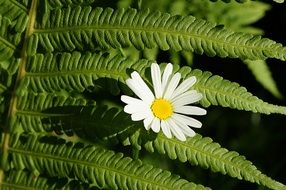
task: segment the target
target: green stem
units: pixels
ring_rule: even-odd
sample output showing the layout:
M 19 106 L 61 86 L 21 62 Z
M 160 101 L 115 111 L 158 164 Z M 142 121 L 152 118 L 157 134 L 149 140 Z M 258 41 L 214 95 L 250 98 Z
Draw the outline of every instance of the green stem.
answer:
M 7 162 L 9 145 L 10 133 L 9 129 L 10 130 L 9 126 L 13 121 L 13 114 L 14 116 L 16 112 L 17 98 L 16 91 L 19 85 L 21 80 L 25 75 L 26 73 L 25 68 L 27 60 L 27 56 L 26 51 L 28 40 L 34 30 L 34 25 L 36 16 L 37 4 L 37 0 L 33 0 L 31 4 L 31 7 L 29 13 L 29 20 L 26 31 L 24 41 L 23 47 L 21 51 L 21 60 L 17 77 L 15 84 L 14 89 L 11 96 L 10 105 L 7 116 L 6 118 L 7 118 L 5 125 L 3 127 L 3 143 L 0 152 L 1 157 L 0 174 L 0 185 L 4 180 L 4 171 L 8 169 L 9 166 Z

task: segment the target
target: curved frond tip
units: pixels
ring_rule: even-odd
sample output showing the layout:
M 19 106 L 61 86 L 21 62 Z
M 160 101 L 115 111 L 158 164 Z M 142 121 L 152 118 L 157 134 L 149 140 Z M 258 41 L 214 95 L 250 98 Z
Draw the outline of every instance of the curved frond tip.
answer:
M 200 135 L 197 134 L 195 137 L 190 138 L 185 142 L 180 141 L 175 139 L 176 138 L 169 139 L 160 133 L 154 141 L 147 141 L 144 146 L 148 151 L 152 152 L 156 151 L 162 154 L 165 154 L 172 159 L 178 159 L 183 162 L 189 161 L 190 163 L 195 165 L 199 165 L 205 168 L 209 168 L 215 172 L 219 172 L 223 174 L 227 174 L 231 176 L 239 179 L 243 179 L 255 183 L 260 184 L 275 190 L 285 190 L 286 186 L 281 183 L 276 181 L 265 175 L 260 172 L 250 161 L 246 160 L 244 156 L 240 156 L 237 152 L 231 151 L 221 147 L 218 143 L 214 143 L 211 138 L 204 138 Z
M 266 62 L 262 60 L 250 61 L 252 60 L 244 60 L 243 62 L 246 64 L 256 79 L 261 85 L 273 95 L 277 98 L 282 99 L 283 96 L 282 95 L 279 90 L 273 77 L 272 76 L 271 71 Z

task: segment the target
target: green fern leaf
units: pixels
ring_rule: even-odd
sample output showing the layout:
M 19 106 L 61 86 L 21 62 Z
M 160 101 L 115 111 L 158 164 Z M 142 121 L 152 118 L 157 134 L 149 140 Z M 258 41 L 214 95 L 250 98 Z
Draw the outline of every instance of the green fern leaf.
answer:
M 8 72 L 6 73 L 10 76 L 15 75 L 17 73 L 20 62 L 20 59 L 16 59 L 13 57 L 9 59 L 7 59 L 4 61 L 0 61 L 0 68 L 4 69 L 4 70 Z
M 11 119 L 12 121 L 10 125 L 12 131 L 16 131 L 37 132 L 51 132 L 56 126 L 52 125 L 50 121 L 52 117 L 64 117 L 71 116 L 75 115 L 77 110 L 73 110 L 77 107 L 79 107 L 95 105 L 95 102 L 91 100 L 89 101 L 84 98 L 80 96 L 74 96 L 65 92 L 49 93 L 34 93 L 26 93 L 18 97 L 17 108 L 15 114 Z M 64 112 L 63 109 L 65 108 L 69 110 L 72 108 L 73 112 Z
M 33 93 L 29 93 L 19 97 L 19 99 L 15 113 L 11 119 L 11 131 L 20 131 L 36 133 L 43 133 L 45 132 L 50 133 L 54 132 L 60 135 L 64 134 L 70 137 L 74 136 L 74 140 L 78 139 L 77 137 L 90 140 L 91 142 L 95 142 L 99 139 L 108 142 L 116 143 L 120 140 L 125 145 L 131 145 L 141 150 L 141 148 L 138 142 L 139 132 L 140 127 L 136 127 L 134 122 L 132 122 L 127 114 L 121 109 L 108 106 L 96 106 L 94 101 L 88 101 L 80 97 L 72 97 L 67 93 L 52 93 L 54 94 L 44 93 L 39 94 Z
M 252 72 L 258 82 L 266 89 L 276 97 L 281 99 L 282 97 L 281 93 L 280 93 L 276 84 L 271 74 L 271 72 L 267 65 L 265 61 L 261 60 L 252 61 L 250 60 L 245 60 L 244 62 Z
M 115 153 L 96 146 L 82 146 L 66 144 L 60 139 L 44 137 L 38 138 L 30 135 L 26 136 L 13 135 L 11 138 L 11 145 L 8 150 L 11 155 L 13 166 L 18 169 L 22 169 L 35 170 L 41 173 L 46 171 L 50 176 L 67 177 L 73 174 L 79 181 L 87 182 L 100 188 L 123 189 L 192 189 L 198 190 L 201 189 L 209 189 L 202 186 L 187 182 L 178 176 L 173 175 L 169 172 L 154 168 L 150 165 L 143 164 L 140 160 L 133 161 L 131 158 L 125 157 L 119 153 L 115 154 Z
M 284 3 L 284 0 L 272 0 L 275 2 L 280 3 Z
M 0 0 L 0 62 L 6 60 L 7 60 L 12 57 L 12 56 L 16 50 L 22 39 L 22 34 L 26 28 L 26 26 L 28 22 L 28 9 L 26 8 L 27 4 L 24 3 L 26 2 L 19 2 L 15 0 Z
M 64 89 L 71 92 L 83 92 L 85 89 L 95 85 L 97 79 L 102 79 L 106 81 L 104 87 L 110 86 L 109 87 L 115 94 L 119 94 L 120 90 L 122 90 L 127 93 L 127 88 L 124 84 L 129 75 L 132 70 L 138 71 L 145 80 L 148 81 L 148 68 L 150 67 L 151 61 L 145 60 L 134 61 L 132 60 L 128 60 L 119 56 L 114 57 L 98 54 L 87 53 L 83 55 L 78 52 L 73 52 L 72 54 L 68 53 L 50 54 L 37 54 L 29 59 L 27 65 L 27 72 L 19 89 L 30 89 L 36 92 L 51 92 L 60 91 Z M 179 70 L 178 66 L 176 70 L 181 73 L 183 79 L 193 75 L 197 77 L 197 82 L 194 86 L 195 89 L 204 94 L 203 98 L 200 102 L 203 106 L 207 107 L 211 105 L 219 105 L 224 107 L 228 107 L 236 109 L 269 114 L 274 113 L 286 114 L 286 108 L 266 103 L 249 93 L 244 87 L 240 87 L 239 84 L 228 81 L 217 75 L 213 75 L 209 72 L 203 72 L 199 70 L 192 70 L 188 67 L 184 67 Z
M 14 75 L 17 73 L 20 61 L 20 59 L 16 59 L 12 57 L 13 58 L 8 59 L 4 61 L 0 61 L 0 82 L 7 87 L 11 87 L 11 86 L 13 83 L 14 79 Z
M 246 160 L 244 156 L 240 156 L 237 152 L 229 151 L 225 148 L 221 148 L 219 144 L 214 142 L 209 138 L 203 138 L 198 134 L 192 138 L 188 138 L 186 142 L 182 142 L 175 139 L 176 138 L 169 139 L 160 133 L 154 141 L 149 141 L 144 145 L 146 149 L 151 152 L 157 151 L 162 154 L 165 154 L 172 159 L 178 159 L 182 162 L 188 161 L 192 164 L 201 166 L 205 168 L 209 168 L 215 172 L 220 172 L 223 174 L 227 174 L 231 176 L 239 179 L 243 179 L 248 181 L 263 185 L 272 189 L 279 190 L 286 189 L 286 186 L 268 177 L 260 172 L 250 161 Z
M 166 13 L 145 11 L 138 11 L 134 9 L 122 9 L 114 10 L 110 8 L 105 9 L 99 8 L 92 9 L 90 6 L 73 8 L 59 9 L 49 12 L 49 19 L 45 19 L 44 23 L 36 23 L 34 32 L 31 36 L 28 47 L 29 54 L 35 54 L 36 50 L 40 48 L 50 52 L 53 51 L 93 50 L 99 46 L 103 48 L 116 48 L 133 46 L 139 49 L 159 47 L 163 50 L 173 49 L 177 51 L 182 50 L 194 51 L 200 54 L 205 53 L 211 56 L 231 57 L 245 59 L 265 59 L 269 57 L 286 60 L 286 49 L 280 44 L 268 39 L 244 33 L 236 33 L 206 21 L 197 19 L 191 16 L 172 16 Z
M 74 6 L 79 5 L 83 6 L 84 5 L 90 5 L 94 3 L 95 3 L 96 0 L 45 0 L 45 3 L 49 5 L 52 9 L 58 8 L 65 7 L 72 5 Z
M 226 4 L 220 1 L 215 2 L 211 2 L 208 0 L 194 0 L 189 2 L 188 1 L 188 6 L 186 6 L 189 11 L 189 14 L 193 15 L 198 18 L 205 19 L 211 22 L 222 24 L 231 29 L 235 31 L 243 31 L 247 28 L 252 24 L 260 19 L 265 15 L 266 11 L 270 9 L 270 6 L 266 3 L 254 1 L 250 1 L 247 3 L 242 4 L 232 1 L 228 4 Z
M 40 176 L 36 176 L 35 174 L 23 171 L 8 171 L 10 172 L 6 174 L 4 181 L 0 183 L 0 186 L 1 190 L 21 189 L 46 190 L 54 189 L 69 190 L 75 189 L 78 190 L 83 190 L 90 189 L 88 184 L 76 181 L 77 180 L 68 181 L 68 179 L 64 178 L 49 178 Z
M 20 2 L 16 0 L 0 0 L 0 13 L 2 16 L 7 18 L 13 22 L 13 27 L 15 31 L 15 32 L 22 33 L 25 29 L 28 22 L 28 11 L 27 6 L 28 2 Z
M 254 0 L 235 0 L 235 1 L 240 3 L 244 3 L 252 1 L 256 1 Z M 274 2 L 279 3 L 284 3 L 284 0 L 273 0 Z M 228 3 L 232 2 L 234 0 L 222 0 L 223 2 Z M 218 0 L 210 0 L 215 2 Z
M 4 96 L 1 95 L 7 90 L 6 86 L 4 86 L 4 85 L 0 83 L 0 105 L 0 107 L 2 103 L 4 100 Z M 1 112 L 0 116 L 2 113 L 1 111 L 2 111 L 1 107 L 0 108 L 0 114 Z
M 12 22 L 8 19 L 0 15 L 0 62 L 1 62 L 10 58 L 13 54 L 16 48 L 14 44 L 8 40 L 8 38 L 7 29 L 11 23 Z
M 7 90 L 6 86 L 4 86 L 4 85 L 0 83 L 0 94 L 1 94 Z

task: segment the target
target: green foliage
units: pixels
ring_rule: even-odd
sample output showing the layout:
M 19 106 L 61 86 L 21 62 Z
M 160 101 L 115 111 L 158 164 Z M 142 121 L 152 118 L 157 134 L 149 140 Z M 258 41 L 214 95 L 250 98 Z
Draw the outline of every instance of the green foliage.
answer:
M 1 29 L 0 34 L 0 61 L 2 61 L 6 59 L 7 57 L 11 57 L 13 55 L 15 48 L 15 47 L 11 42 L 7 40 L 6 32 L 8 27 L 10 23 L 10 20 L 4 17 L 3 19 L 1 15 L 0 16 L 0 25 Z
M 265 88 L 275 96 L 281 99 L 282 97 L 281 93 L 279 91 L 272 76 L 268 66 L 266 62 L 262 60 L 250 61 L 252 60 L 245 60 L 244 62 L 252 72 L 258 82 L 260 82 L 264 87 Z
M 110 8 L 105 9 L 99 8 L 92 9 L 90 6 L 78 7 L 58 9 L 45 14 L 49 14 L 43 22 L 37 23 L 28 47 L 28 52 L 33 55 L 37 49 L 43 49 L 46 51 L 61 51 L 66 50 L 70 51 L 77 50 L 94 50 L 98 45 L 102 48 L 118 48 L 132 46 L 141 49 L 158 47 L 163 50 L 173 49 L 177 51 L 182 50 L 194 51 L 199 54 L 205 53 L 210 56 L 214 56 L 229 57 L 245 59 L 265 59 L 269 57 L 285 60 L 286 54 L 286 49 L 280 44 L 268 39 L 244 33 L 236 33 L 232 31 L 215 24 L 189 16 L 172 16 L 166 13 L 145 11 L 138 11 L 134 9 L 122 9 L 114 10 Z
M 260 19 L 264 16 L 266 11 L 270 9 L 270 5 L 262 2 L 252 1 L 242 4 L 232 1 L 228 5 L 220 1 L 215 2 L 211 2 L 208 0 L 194 0 L 188 3 L 190 5 L 185 7 L 186 11 L 190 13 L 198 18 L 209 20 L 209 21 L 225 25 L 226 27 L 230 28 L 235 31 L 246 32 L 256 34 L 262 34 L 256 31 L 262 30 L 249 25 L 254 23 Z
M 64 178 L 60 178 L 54 177 L 55 178 L 34 175 L 33 173 L 32 173 L 21 171 L 11 171 L 8 175 L 7 180 L 1 183 L 0 187 L 4 190 L 15 189 L 19 188 L 24 189 L 45 190 L 55 189 L 70 190 L 75 189 L 73 190 L 97 189 L 93 187 L 91 188 L 90 189 L 90 185 L 86 183 L 82 183 L 76 180 L 73 180 L 69 181 Z
M 11 127 L 12 131 L 17 131 L 17 130 L 29 132 L 51 132 L 54 126 L 52 126 L 51 123 L 47 122 L 46 121 L 53 117 L 59 116 L 58 117 L 70 116 L 76 113 L 67 113 L 59 112 L 55 113 L 57 110 L 52 108 L 58 108 L 72 106 L 82 106 L 95 105 L 95 102 L 91 100 L 89 101 L 82 97 L 78 96 L 71 96 L 70 94 L 63 92 L 57 93 L 27 93 L 19 96 L 19 100 L 17 103 L 17 111 L 15 115 L 12 119 Z
M 181 142 L 175 139 L 169 139 L 162 135 L 159 135 L 155 141 L 149 141 L 144 145 L 147 150 L 152 152 L 157 151 L 162 154 L 165 154 L 172 159 L 178 159 L 182 162 L 188 161 L 195 165 L 199 165 L 204 168 L 211 168 L 215 172 L 219 172 L 230 175 L 230 176 L 264 185 L 272 189 L 285 189 L 286 186 L 280 183 L 275 181 L 261 173 L 251 162 L 246 160 L 244 156 L 240 156 L 237 152 L 229 151 L 225 148 L 221 148 L 219 144 L 212 142 L 212 138 L 203 138 L 199 134 L 185 142 Z
M 228 112 L 232 109 L 268 114 L 277 113 L 286 115 L 286 107 L 267 103 L 253 94 L 257 93 L 252 88 L 248 90 L 239 84 L 207 71 L 198 60 L 203 53 L 210 57 L 237 58 L 243 60 L 266 89 L 278 97 L 282 97 L 264 60 L 270 58 L 286 61 L 286 48 L 272 40 L 261 36 L 262 30 L 250 25 L 263 17 L 270 8 L 269 4 L 245 0 L 212 2 L 208 0 L 160 0 L 156 1 L 126 0 L 106 1 L 86 0 L 0 0 L 0 166 L 0 189 L 195 189 L 206 189 L 214 184 L 196 185 L 202 182 L 196 178 L 196 170 L 180 163 L 188 162 L 199 170 L 209 168 L 210 175 L 215 172 L 241 180 L 253 183 L 277 190 L 285 190 L 286 186 L 264 174 L 277 177 L 259 164 L 256 166 L 238 153 L 239 149 L 221 141 L 219 143 L 237 150 L 229 151 L 208 137 L 203 137 L 198 134 L 184 142 L 167 138 L 163 134 L 145 130 L 142 122 L 134 122 L 124 111 L 120 96 L 124 94 L 135 96 L 125 83 L 132 72 L 137 71 L 148 85 L 152 87 L 150 67 L 152 62 L 158 62 L 162 71 L 170 59 L 174 66 L 174 72 L 179 72 L 184 80 L 192 76 L 196 77 L 197 81 L 191 89 L 202 93 L 203 97 L 199 104 L 205 107 L 210 107 L 210 115 L 204 116 L 202 134 L 210 134 L 215 138 L 204 125 L 213 120 L 212 112 L 216 112 L 217 107 L 227 107 Z M 143 160 L 146 155 L 155 161 L 148 164 Z M 164 161 L 170 163 L 165 167 L 153 163 Z M 156 152 L 167 156 L 156 160 Z M 184 178 L 176 175 L 184 173 Z M 225 118 L 220 118 L 225 125 Z M 235 59 L 224 59 L 231 62 Z
M 261 34 L 264 32 L 259 29 L 248 25 L 260 20 L 264 16 L 266 11 L 270 9 L 269 5 L 262 2 L 255 2 L 251 1 L 247 3 L 241 4 L 237 3 L 233 1 L 226 5 L 220 1 L 213 3 L 207 0 L 203 1 L 199 0 L 193 0 L 190 6 L 186 6 L 187 11 L 199 18 L 206 19 L 213 22 L 222 24 L 236 31 L 245 32 L 255 34 Z M 248 61 L 244 61 L 259 83 L 275 96 L 279 98 L 281 95 L 277 88 L 274 80 L 271 75 L 271 72 L 268 68 L 265 62 L 261 60 L 258 64 L 250 64 L 258 61 L 246 60 Z
M 245 3 L 246 2 L 253 1 L 251 0 L 236 0 L 234 1 L 241 3 Z M 274 2 L 279 3 L 284 3 L 284 0 L 273 0 Z M 235 0 L 222 0 L 224 2 L 229 3 Z M 218 0 L 210 0 L 215 2 Z
M 65 144 L 64 141 L 55 138 L 27 136 L 12 137 L 14 143 L 10 145 L 9 152 L 13 153 L 12 162 L 16 169 L 22 169 L 26 168 L 41 173 L 45 172 L 52 176 L 65 177 L 72 176 L 76 179 L 80 179 L 100 188 L 125 189 L 146 189 L 147 187 L 151 189 L 172 189 L 176 188 L 183 189 L 194 189 L 198 190 L 209 189 L 200 185 L 196 185 L 171 174 L 170 172 L 164 171 L 143 163 L 139 160 L 133 161 L 131 158 L 125 157 L 120 153 L 116 153 L 109 151 L 97 146 L 87 146 L 80 144 Z M 23 164 L 27 162 L 27 166 Z
M 45 54 L 47 55 L 39 54 L 33 56 L 28 60 L 26 77 L 21 84 L 20 89 L 24 89 L 29 88 L 36 92 L 53 92 L 62 90 L 71 91 L 69 92 L 76 91 L 82 92 L 89 87 L 94 86 L 98 83 L 94 82 L 99 79 L 105 79 L 104 87 L 109 89 L 111 93 L 116 95 L 120 93 L 120 89 L 128 88 L 122 85 L 129 76 L 128 74 L 133 70 L 137 71 L 147 80 L 150 74 L 148 70 L 152 61 L 144 60 L 133 61 L 120 56 L 116 56 L 114 57 L 105 55 L 88 53 L 82 54 L 78 52 L 72 52 L 74 53 Z M 239 86 L 239 84 L 228 81 L 219 76 L 213 75 L 209 72 L 203 72 L 199 70 L 192 70 L 188 67 L 184 67 L 177 71 L 182 74 L 182 78 L 185 79 L 191 76 L 196 76 L 198 81 L 193 88 L 204 94 L 201 104 L 204 106 L 217 105 L 238 109 L 269 114 L 270 113 L 277 113 L 286 114 L 286 108 L 269 104 L 264 102 L 251 94 L 244 88 Z

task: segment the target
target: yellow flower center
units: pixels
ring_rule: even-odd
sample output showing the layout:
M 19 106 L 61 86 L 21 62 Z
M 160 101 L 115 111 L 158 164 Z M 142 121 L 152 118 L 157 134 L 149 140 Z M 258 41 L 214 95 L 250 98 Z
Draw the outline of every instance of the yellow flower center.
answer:
M 169 100 L 161 99 L 155 99 L 151 106 L 151 109 L 155 117 L 160 118 L 158 119 L 164 120 L 170 117 L 173 113 L 173 108 L 171 102 L 167 101 Z

